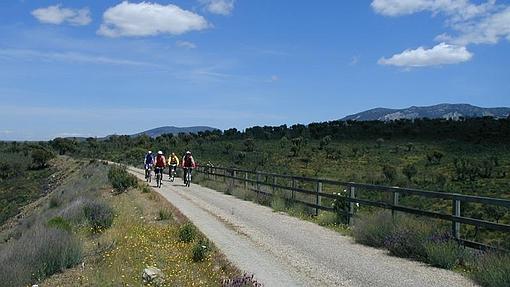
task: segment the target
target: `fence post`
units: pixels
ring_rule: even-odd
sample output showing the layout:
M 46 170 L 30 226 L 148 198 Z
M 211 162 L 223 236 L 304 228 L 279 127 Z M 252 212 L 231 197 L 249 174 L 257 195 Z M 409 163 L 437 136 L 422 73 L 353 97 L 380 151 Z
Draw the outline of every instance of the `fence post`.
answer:
M 461 217 L 461 201 L 457 199 L 453 199 L 452 204 L 452 211 L 453 216 Z M 452 224 L 452 234 L 455 239 L 460 239 L 460 223 L 458 222 L 453 221 Z
M 348 223 L 350 225 L 354 224 L 353 223 L 354 207 L 355 203 L 351 201 L 349 201 L 349 206 Z M 350 186 L 349 193 L 349 199 L 354 199 L 355 197 L 355 188 L 354 186 Z
M 245 179 L 244 182 L 244 187 L 246 191 L 248 188 L 248 172 L 245 172 L 244 179 Z
M 260 176 L 261 176 L 259 172 L 257 170 L 256 176 L 257 175 L 256 180 L 256 184 L 257 200 L 259 196 L 260 186 Z
M 322 205 L 321 204 L 321 198 L 319 194 L 320 193 L 322 193 L 322 182 L 320 181 L 317 182 L 316 195 L 316 206 L 317 204 L 315 215 L 318 216 L 319 214 L 319 210 L 318 206 Z
M 233 170 L 232 176 L 233 174 L 232 182 L 232 184 L 235 188 L 235 179 L 237 174 L 236 170 Z
M 294 177 L 293 177 L 291 181 L 291 198 L 293 202 L 295 201 L 295 197 L 296 181 Z
M 393 192 L 393 207 L 397 206 L 399 203 L 399 193 L 397 192 Z M 396 212 L 392 207 L 392 217 L 394 221 L 396 217 Z
M 226 184 L 227 173 L 227 169 L 225 169 L 227 168 L 223 169 L 223 180 Z
M 272 193 L 274 195 L 276 191 L 276 187 L 275 186 L 277 183 L 277 177 L 275 176 L 273 176 L 273 180 Z

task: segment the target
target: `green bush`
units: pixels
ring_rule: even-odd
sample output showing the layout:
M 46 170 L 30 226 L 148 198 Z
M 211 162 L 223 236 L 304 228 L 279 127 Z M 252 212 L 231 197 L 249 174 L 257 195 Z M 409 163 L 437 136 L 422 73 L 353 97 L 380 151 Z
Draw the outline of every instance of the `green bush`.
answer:
M 36 148 L 32 151 L 31 155 L 33 163 L 36 168 L 43 168 L 47 166 L 49 160 L 55 157 L 55 156 L 52 152 L 47 150 L 43 148 Z
M 114 213 L 112 208 L 107 204 L 103 202 L 95 201 L 87 202 L 84 206 L 84 214 L 87 220 L 91 227 L 96 232 L 103 230 L 110 227 L 113 223 Z
M 338 222 L 338 217 L 336 213 L 327 211 L 323 211 L 319 213 L 319 214 L 316 218 L 317 224 L 321 225 L 322 226 L 329 226 L 336 225 Z
M 458 264 L 460 259 L 462 256 L 463 249 L 459 245 L 458 243 L 453 240 L 446 240 L 448 241 L 437 242 L 429 241 L 424 244 L 426 254 L 427 262 L 433 266 L 434 266 L 446 269 L 452 269 Z
M 210 248 L 209 245 L 210 245 L 208 241 L 207 240 L 203 238 L 196 242 L 192 249 L 192 260 L 195 262 L 200 262 L 204 260 Z
M 195 239 L 197 235 L 197 231 L 195 227 L 192 223 L 189 222 L 184 224 L 179 228 L 179 239 L 181 242 L 185 242 L 187 243 L 191 242 Z
M 49 227 L 51 227 L 67 231 L 71 231 L 72 227 L 70 222 L 62 217 L 63 216 L 58 216 L 50 219 L 47 223 Z
M 54 194 L 50 199 L 49 203 L 49 207 L 50 209 L 53 208 L 59 207 L 61 204 L 62 203 L 60 198 L 56 197 L 58 196 Z
M 506 287 L 510 286 L 510 255 L 506 254 L 493 253 L 489 252 L 484 254 L 480 256 L 476 263 L 475 268 L 471 274 L 472 278 L 483 287 Z
M 392 217 L 391 213 L 387 211 L 380 211 L 374 213 L 368 214 L 364 214 L 354 219 L 353 235 L 356 242 L 367 245 L 377 247 L 381 247 L 385 246 L 385 242 L 386 238 L 392 234 L 395 228 Z
M 167 220 L 172 218 L 172 212 L 166 209 L 160 209 L 158 213 L 158 220 Z
M 128 173 L 125 167 L 124 167 L 115 166 L 111 167 L 108 173 L 108 178 L 114 189 L 118 192 L 123 192 L 129 188 L 132 187 L 137 187 L 137 179 L 132 175 Z
M 285 199 L 281 196 L 277 195 L 274 195 L 271 200 L 271 208 L 275 210 L 276 211 L 284 211 L 286 208 L 286 203 Z

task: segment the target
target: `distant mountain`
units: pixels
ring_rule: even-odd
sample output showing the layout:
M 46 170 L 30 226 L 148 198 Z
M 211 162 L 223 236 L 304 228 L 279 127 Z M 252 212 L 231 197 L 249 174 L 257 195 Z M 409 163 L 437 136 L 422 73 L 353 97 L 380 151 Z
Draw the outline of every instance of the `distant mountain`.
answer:
M 460 118 L 464 118 L 483 117 L 488 116 L 496 118 L 505 118 L 510 116 L 510 108 L 505 107 L 489 108 L 484 108 L 466 104 L 440 104 L 438 105 L 419 107 L 414 106 L 403 109 L 399 109 L 377 108 L 344 117 L 342 120 L 347 120 L 368 121 L 373 120 L 388 121 L 402 119 L 407 119 L 426 118 L 435 119 L 439 118 L 456 120 Z
M 144 134 L 150 137 L 157 137 L 163 134 L 172 134 L 176 135 L 180 133 L 195 133 L 207 131 L 213 131 L 218 129 L 210 127 L 204 126 L 183 127 L 167 126 L 163 126 L 165 127 L 160 127 L 152 129 L 146 131 L 131 135 L 131 137 L 135 137 Z

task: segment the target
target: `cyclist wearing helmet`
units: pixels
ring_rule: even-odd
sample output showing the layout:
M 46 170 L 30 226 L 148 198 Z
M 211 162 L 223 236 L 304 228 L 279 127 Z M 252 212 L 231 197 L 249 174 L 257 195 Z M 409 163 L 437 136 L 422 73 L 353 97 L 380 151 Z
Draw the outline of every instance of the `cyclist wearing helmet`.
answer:
M 176 153 L 172 153 L 169 159 L 168 158 L 169 172 L 169 178 L 172 179 L 172 175 L 175 173 L 176 169 L 180 162 L 178 157 L 174 154 Z
M 154 163 L 154 158 L 152 154 L 152 151 L 147 151 L 149 152 L 145 155 L 144 162 L 144 168 L 146 169 L 150 169 Z
M 195 162 L 191 152 L 189 151 L 187 151 L 182 160 L 182 166 L 184 170 L 184 177 L 183 179 L 185 184 L 186 184 L 187 172 L 190 172 L 190 174 L 192 170 L 195 166 Z
M 155 162 L 155 171 L 156 175 L 160 173 L 162 179 L 163 174 L 163 170 L 166 166 L 166 161 L 165 156 L 164 156 L 162 151 L 158 151 Z

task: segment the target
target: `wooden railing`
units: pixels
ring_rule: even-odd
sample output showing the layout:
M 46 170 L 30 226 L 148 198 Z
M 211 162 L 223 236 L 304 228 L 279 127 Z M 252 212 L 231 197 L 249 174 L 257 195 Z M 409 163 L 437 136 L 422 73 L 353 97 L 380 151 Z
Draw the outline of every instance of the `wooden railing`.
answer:
M 501 206 L 510 209 L 510 200 L 486 197 L 474 196 L 451 193 L 430 191 L 415 189 L 345 182 L 327 179 L 304 177 L 238 169 L 207 166 L 202 166 L 196 170 L 214 181 L 221 177 L 224 181 L 231 180 L 233 184 L 242 183 L 245 189 L 253 190 L 257 195 L 273 196 L 276 190 L 289 191 L 290 195 L 288 199 L 306 206 L 315 210 L 315 214 L 319 215 L 319 210 L 340 212 L 344 213 L 348 223 L 352 224 L 356 206 L 367 206 L 391 210 L 393 214 L 400 212 L 439 219 L 451 222 L 452 226 L 452 236 L 466 246 L 479 249 L 495 248 L 478 242 L 462 239 L 460 234 L 461 224 L 465 224 L 502 232 L 510 232 L 510 225 L 479 219 L 461 216 L 461 202 Z M 451 214 L 400 205 L 399 198 L 405 195 L 411 195 L 428 198 L 451 201 Z M 356 196 L 358 190 L 381 193 L 390 195 L 390 201 L 363 199 Z M 336 210 L 330 205 L 329 206 L 322 204 L 324 198 L 329 199 L 330 204 L 333 200 L 345 200 L 348 204 L 346 210 Z M 326 192 L 322 189 L 326 185 L 338 192 Z M 307 195 L 309 201 L 297 198 L 297 194 Z M 266 187 L 265 191 L 262 187 Z

